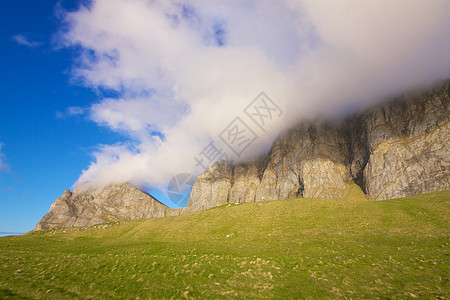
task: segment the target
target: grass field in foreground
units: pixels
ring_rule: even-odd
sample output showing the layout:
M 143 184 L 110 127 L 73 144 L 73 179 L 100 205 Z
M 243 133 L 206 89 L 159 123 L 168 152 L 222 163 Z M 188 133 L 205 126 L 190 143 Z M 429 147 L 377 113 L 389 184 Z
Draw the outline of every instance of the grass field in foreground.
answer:
M 0 298 L 93 299 L 124 298 L 129 299 L 182 298 L 275 298 L 279 299 L 296 298 L 417 298 L 450 299 L 449 268 L 449 213 L 450 191 L 445 191 L 399 199 L 376 202 L 370 202 L 351 196 L 344 200 L 322 199 L 302 199 L 227 205 L 205 211 L 175 217 L 130 221 L 86 228 L 77 228 L 42 231 L 17 237 L 0 237 Z

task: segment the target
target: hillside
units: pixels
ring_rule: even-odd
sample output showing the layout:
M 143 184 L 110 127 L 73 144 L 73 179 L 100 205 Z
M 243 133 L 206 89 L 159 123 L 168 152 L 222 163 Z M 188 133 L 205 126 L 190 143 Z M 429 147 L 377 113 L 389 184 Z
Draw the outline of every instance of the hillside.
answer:
M 0 298 L 89 299 L 125 298 L 130 299 L 167 298 L 278 298 L 421 298 L 446 299 L 450 298 L 449 267 L 449 223 L 450 191 L 418 195 L 400 199 L 373 202 L 367 201 L 359 188 L 352 184 L 348 188 L 344 199 L 296 199 L 225 205 L 203 211 L 171 217 L 130 221 L 85 227 L 36 231 L 23 236 L 0 238 Z

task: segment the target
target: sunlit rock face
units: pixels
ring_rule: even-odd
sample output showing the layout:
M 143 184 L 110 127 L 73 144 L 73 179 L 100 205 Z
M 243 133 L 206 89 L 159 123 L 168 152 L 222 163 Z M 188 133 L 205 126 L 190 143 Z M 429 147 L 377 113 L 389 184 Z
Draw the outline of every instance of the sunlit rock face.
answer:
M 405 94 L 397 101 L 372 110 L 364 115 L 363 124 L 365 130 L 368 158 L 363 171 L 363 182 L 365 192 L 375 198 L 380 200 L 406 196 L 445 189 L 449 188 L 450 153 L 449 100 L 449 80 L 445 83 L 429 91 L 414 95 Z
M 196 180 L 187 207 L 177 210 L 168 208 L 149 195 L 126 183 L 107 187 L 103 189 L 87 191 L 77 187 L 72 194 L 68 189 L 53 203 L 48 214 L 36 225 L 35 230 L 59 227 L 85 226 L 108 222 L 144 218 L 156 218 L 203 210 L 224 204 L 285 199 L 298 197 L 313 198 L 344 198 L 346 183 L 352 181 L 358 183 L 369 199 L 382 200 L 447 189 L 450 187 L 450 110 L 450 79 L 425 91 L 405 93 L 371 109 L 339 121 L 318 122 L 306 121 L 279 136 L 273 144 L 268 154 L 256 161 L 238 165 L 221 162 L 214 165 Z
M 72 194 L 68 189 L 53 203 L 48 214 L 45 215 L 36 226 L 34 230 L 67 227 L 89 226 L 95 224 L 126 220 L 146 218 L 156 218 L 178 214 L 182 211 L 169 208 L 159 202 L 149 195 L 127 183 L 114 185 L 98 190 L 84 190 L 76 187 Z

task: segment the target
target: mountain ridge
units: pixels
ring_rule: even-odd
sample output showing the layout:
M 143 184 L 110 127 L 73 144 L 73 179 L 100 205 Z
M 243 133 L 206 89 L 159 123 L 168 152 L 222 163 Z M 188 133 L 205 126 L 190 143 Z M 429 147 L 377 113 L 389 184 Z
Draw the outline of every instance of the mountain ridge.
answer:
M 450 106 L 449 108 L 450 81 L 447 80 L 427 90 L 411 92 L 398 96 L 385 103 L 349 117 L 342 121 L 304 122 L 282 134 L 275 140 L 267 156 L 260 160 L 243 165 L 234 166 L 224 163 L 215 165 L 197 179 L 186 210 L 193 211 L 230 202 L 248 202 L 266 200 L 276 200 L 297 197 L 307 197 L 341 198 L 346 182 L 355 181 L 371 199 L 381 200 L 446 189 L 450 186 L 449 129 Z M 215 199 L 211 202 L 212 194 Z
M 113 221 L 143 218 L 156 218 L 202 210 L 228 203 L 235 203 L 285 199 L 298 197 L 311 198 L 344 198 L 347 182 L 356 182 L 370 199 L 381 200 L 408 196 L 423 193 L 449 189 L 450 185 L 450 104 L 450 80 L 448 79 L 425 90 L 404 93 L 390 99 L 382 104 L 352 115 L 340 121 L 306 121 L 280 134 L 265 157 L 249 163 L 234 165 L 224 162 L 217 163 L 196 179 L 187 207 L 180 209 L 170 209 L 149 195 L 128 184 L 113 185 L 97 191 L 67 191 L 52 204 L 49 213 L 36 225 L 35 230 L 59 227 L 84 226 Z

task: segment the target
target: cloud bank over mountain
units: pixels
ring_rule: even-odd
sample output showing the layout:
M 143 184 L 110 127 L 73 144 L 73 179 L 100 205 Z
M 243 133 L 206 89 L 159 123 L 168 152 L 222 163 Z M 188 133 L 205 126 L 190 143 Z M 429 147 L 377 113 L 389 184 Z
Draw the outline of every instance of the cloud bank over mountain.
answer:
M 128 136 L 130 142 L 111 145 L 99 145 L 91 164 L 82 174 L 76 184 L 85 182 L 98 187 L 113 183 L 128 182 L 140 187 L 165 187 L 174 175 L 184 172 L 199 174 L 204 170 L 198 159 L 203 156 L 206 165 L 214 150 L 221 151 L 216 160 L 225 152 L 230 160 L 250 159 L 265 152 L 278 133 L 303 119 L 321 116 L 337 116 L 354 109 L 365 107 L 388 95 L 418 84 L 428 83 L 450 76 L 450 1 L 444 1 L 330 1 L 156 1 L 134 0 L 97 0 L 72 12 L 60 12 L 64 25 L 58 39 L 62 46 L 77 48 L 79 55 L 73 65 L 72 75 L 79 83 L 92 88 L 111 91 L 116 97 L 100 99 L 88 108 L 89 118 L 100 125 Z M 248 113 L 248 107 L 262 91 L 270 98 L 259 99 L 259 115 Z M 236 142 L 241 144 L 238 152 L 228 139 L 233 128 L 236 134 L 245 130 L 253 135 L 242 138 L 234 136 Z M 265 121 L 264 126 L 258 126 L 258 121 Z

